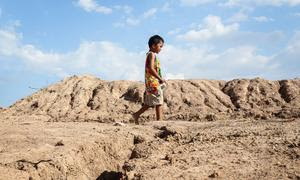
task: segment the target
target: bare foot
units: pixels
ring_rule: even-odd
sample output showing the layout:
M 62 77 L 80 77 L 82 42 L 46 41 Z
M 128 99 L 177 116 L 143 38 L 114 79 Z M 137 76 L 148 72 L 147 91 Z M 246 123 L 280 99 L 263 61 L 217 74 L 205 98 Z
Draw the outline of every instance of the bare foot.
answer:
M 138 118 L 139 120 L 139 115 L 138 117 L 135 113 L 131 115 L 133 116 L 132 117 L 134 121 L 134 123 L 138 125 L 139 123 Z

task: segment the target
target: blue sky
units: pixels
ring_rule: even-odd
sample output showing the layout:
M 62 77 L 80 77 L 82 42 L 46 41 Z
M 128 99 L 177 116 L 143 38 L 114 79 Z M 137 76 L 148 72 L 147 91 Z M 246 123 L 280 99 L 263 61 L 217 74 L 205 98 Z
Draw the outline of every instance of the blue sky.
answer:
M 53 0 L 29 0 L 25 1 L 5 0 L 0 0 L 0 106 L 6 107 L 18 100 L 38 90 L 71 75 L 90 74 L 105 80 L 117 80 L 122 79 L 143 81 L 144 73 L 144 62 L 148 38 L 155 33 L 164 37 L 166 43 L 159 55 L 161 60 L 163 75 L 166 79 L 219 79 L 228 80 L 236 78 L 250 78 L 259 77 L 274 80 L 300 77 L 300 0 L 154 0 L 150 1 L 132 0 L 113 1 L 109 0 L 67 0 L 63 1 Z

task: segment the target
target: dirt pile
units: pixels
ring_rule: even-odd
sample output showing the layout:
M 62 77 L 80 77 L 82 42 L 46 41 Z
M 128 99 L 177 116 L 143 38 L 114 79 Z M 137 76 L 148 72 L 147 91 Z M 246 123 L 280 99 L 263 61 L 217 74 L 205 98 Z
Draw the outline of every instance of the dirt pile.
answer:
M 43 89 L 17 102 L 9 108 L 0 109 L 0 180 L 21 179 L 27 180 L 46 179 L 95 179 L 99 180 L 112 179 L 146 180 L 155 179 L 206 179 L 213 178 L 236 179 L 300 179 L 300 79 L 276 81 L 270 81 L 258 78 L 254 79 L 238 79 L 230 81 L 206 80 L 170 80 L 165 91 L 164 108 L 166 121 L 153 121 L 154 111 L 148 111 L 141 119 L 145 121 L 143 125 L 136 125 L 128 122 L 131 114 L 141 107 L 144 86 L 142 82 L 124 81 L 105 81 L 92 76 L 73 76 Z
M 224 93 L 228 94 L 236 108 L 239 111 L 244 113 L 244 115 L 257 118 L 268 119 L 273 117 L 286 118 L 293 118 L 300 117 L 299 111 L 300 103 L 300 79 L 291 80 L 273 81 L 269 81 L 262 79 L 253 79 L 251 80 L 234 80 L 227 83 L 223 89 Z
M 281 118 L 296 118 L 300 117 L 300 79 L 291 80 L 271 81 L 257 78 L 255 79 L 238 79 L 226 82 L 214 80 L 169 80 L 167 89 L 165 91 L 164 107 L 165 115 L 165 119 L 170 120 L 203 121 L 220 119 L 247 117 L 260 119 Z M 43 89 L 17 102 L 9 108 L 4 111 L 10 115 L 18 115 L 31 114 L 48 116 L 53 121 L 88 121 L 111 122 L 119 121 L 128 122 L 130 118 L 130 114 L 137 110 L 141 105 L 144 86 L 142 82 L 126 81 L 104 81 L 92 76 L 73 76 Z M 146 113 L 143 118 L 146 122 L 153 118 L 153 113 Z

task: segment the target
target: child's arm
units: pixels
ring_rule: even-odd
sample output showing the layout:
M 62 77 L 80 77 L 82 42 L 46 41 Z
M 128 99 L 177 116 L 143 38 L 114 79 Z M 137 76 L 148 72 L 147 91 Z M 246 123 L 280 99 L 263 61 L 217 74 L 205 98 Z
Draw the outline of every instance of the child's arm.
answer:
M 157 78 L 160 82 L 164 82 L 164 80 L 160 78 L 160 77 L 154 67 L 155 57 L 156 56 L 152 53 L 149 53 L 147 57 L 147 62 L 149 63 L 148 66 L 149 69 L 151 74 Z

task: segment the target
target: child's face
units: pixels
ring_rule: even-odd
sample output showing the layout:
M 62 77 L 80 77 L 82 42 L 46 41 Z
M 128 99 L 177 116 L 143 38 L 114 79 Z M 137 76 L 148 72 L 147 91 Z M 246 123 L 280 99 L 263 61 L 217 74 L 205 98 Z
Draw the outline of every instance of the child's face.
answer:
M 158 53 L 160 52 L 164 44 L 161 40 L 158 44 L 154 44 L 152 47 L 153 52 Z

